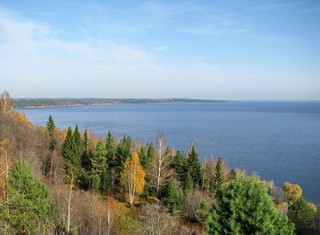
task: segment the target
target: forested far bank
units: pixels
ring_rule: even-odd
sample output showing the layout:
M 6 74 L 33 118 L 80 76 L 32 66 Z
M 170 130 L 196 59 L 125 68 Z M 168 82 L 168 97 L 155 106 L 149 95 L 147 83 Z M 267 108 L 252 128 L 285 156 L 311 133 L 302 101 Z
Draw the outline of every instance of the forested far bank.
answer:
M 42 108 L 51 107 L 74 106 L 106 105 L 127 104 L 156 104 L 177 103 L 209 103 L 226 102 L 228 101 L 218 100 L 194 99 L 175 98 L 153 99 L 137 98 L 139 99 L 129 98 L 71 98 L 18 98 L 20 99 L 15 99 L 15 103 L 18 108 Z
M 213 156 L 202 163 L 196 147 L 193 143 L 188 152 L 174 151 L 163 134 L 159 134 L 154 143 L 143 143 L 128 136 L 117 139 L 109 130 L 105 138 L 97 137 L 88 129 L 81 133 L 76 125 L 63 131 L 55 126 L 54 117 L 49 116 L 45 126 L 37 127 L 30 124 L 25 116 L 15 112 L 12 100 L 8 93 L 3 93 L 0 100 L 0 112 L 1 197 L 0 222 L 1 232 L 9 234 L 22 233 L 49 234 L 233 234 L 319 234 L 319 211 L 317 206 L 303 200 L 303 192 L 300 186 L 289 182 L 282 186 L 277 186 L 256 176 L 247 175 L 245 171 L 237 169 L 230 169 L 222 158 Z M 29 190 L 36 186 L 37 190 Z

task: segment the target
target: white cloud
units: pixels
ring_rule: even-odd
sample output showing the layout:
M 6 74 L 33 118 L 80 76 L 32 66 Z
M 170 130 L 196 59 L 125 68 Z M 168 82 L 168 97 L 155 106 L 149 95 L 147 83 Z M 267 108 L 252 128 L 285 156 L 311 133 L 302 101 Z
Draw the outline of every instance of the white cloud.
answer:
M 273 98 L 299 97 L 317 97 L 316 87 L 319 85 L 317 80 L 308 83 L 300 79 L 303 75 L 299 76 L 294 74 L 282 74 L 277 71 L 268 74 L 262 69 L 252 72 L 253 68 L 242 70 L 230 70 L 225 67 L 207 63 L 205 59 L 199 61 L 195 58 L 188 58 L 188 60 L 166 62 L 165 58 L 161 59 L 160 55 L 174 53 L 175 49 L 159 43 L 149 51 L 129 45 L 126 41 L 115 41 L 108 38 L 80 38 L 76 41 L 67 41 L 58 37 L 55 29 L 49 25 L 23 18 L 19 14 L 0 9 L 0 90 L 6 89 L 15 97 L 152 97 L 182 97 L 224 99 L 259 98 L 270 97 L 270 90 Z M 170 20 L 173 14 L 184 14 L 192 11 L 191 7 L 187 6 L 170 10 L 169 16 L 159 14 L 158 19 L 163 21 Z M 225 19 L 220 19 L 219 24 L 228 26 L 231 33 L 242 33 L 240 27 Z M 223 29 L 223 25 L 216 28 L 205 27 L 197 29 L 197 34 L 209 34 L 216 30 Z M 200 12 L 206 10 L 201 8 L 193 10 Z M 280 81 L 282 77 L 287 78 Z
M 153 49 L 158 52 L 162 52 L 165 51 L 169 49 L 167 46 L 159 46 Z

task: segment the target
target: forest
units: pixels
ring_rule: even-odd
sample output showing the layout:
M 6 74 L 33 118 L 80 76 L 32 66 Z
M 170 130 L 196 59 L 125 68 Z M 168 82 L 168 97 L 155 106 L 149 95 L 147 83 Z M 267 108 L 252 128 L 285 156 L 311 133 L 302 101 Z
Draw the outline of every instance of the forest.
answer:
M 89 129 L 80 132 L 77 125 L 64 130 L 55 126 L 54 117 L 49 116 L 45 126 L 35 126 L 30 123 L 25 115 L 17 112 L 14 100 L 6 90 L 0 96 L 0 234 L 159 234 L 253 234 L 320 234 L 320 214 L 318 205 L 306 201 L 303 197 L 303 189 L 298 185 L 286 181 L 283 186 L 277 186 L 271 181 L 265 181 L 255 174 L 249 175 L 242 169 L 230 169 L 223 158 L 213 156 L 201 162 L 196 146 L 192 143 L 187 153 L 171 148 L 163 133 L 159 133 L 154 143 L 143 143 L 128 136 L 117 139 L 111 131 L 106 132 L 105 138 L 97 136 Z
M 135 99 L 131 98 L 123 99 L 94 98 L 41 98 L 34 98 L 32 99 L 20 98 L 14 100 L 16 107 L 21 108 L 41 108 L 46 107 L 69 106 L 79 106 L 102 105 L 106 105 L 129 104 L 143 104 L 147 103 L 151 104 L 172 103 L 206 103 L 227 102 L 222 100 L 215 100 L 193 99 L 174 98 L 170 99 Z

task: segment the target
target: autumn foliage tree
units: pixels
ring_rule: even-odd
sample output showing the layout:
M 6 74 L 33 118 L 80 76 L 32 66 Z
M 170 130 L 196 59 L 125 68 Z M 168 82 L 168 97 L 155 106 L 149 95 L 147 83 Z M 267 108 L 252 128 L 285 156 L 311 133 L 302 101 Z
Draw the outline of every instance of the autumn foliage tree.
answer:
M 288 182 L 285 182 L 284 185 L 284 191 L 286 195 L 287 199 L 289 203 L 292 203 L 298 200 L 302 195 L 302 191 L 301 187 L 297 184 L 292 184 Z
M 132 205 L 134 200 L 135 195 L 140 195 L 143 191 L 145 183 L 145 175 L 146 175 L 144 170 L 140 163 L 138 154 L 135 151 L 129 159 L 128 158 L 124 165 L 124 169 L 121 175 L 121 182 L 122 184 L 128 192 L 130 205 Z
M 9 115 L 14 114 L 14 101 L 11 97 L 7 91 L 4 91 L 0 96 L 0 112 Z

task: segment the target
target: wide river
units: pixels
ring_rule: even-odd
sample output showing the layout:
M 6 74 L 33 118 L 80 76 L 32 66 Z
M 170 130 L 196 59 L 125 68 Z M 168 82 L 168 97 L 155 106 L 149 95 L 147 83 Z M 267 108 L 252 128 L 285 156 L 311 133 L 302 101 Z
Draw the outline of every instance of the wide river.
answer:
M 158 133 L 164 133 L 170 146 L 176 150 L 187 152 L 192 142 L 194 142 L 202 160 L 212 155 L 215 157 L 220 156 L 226 161 L 229 167 L 246 169 L 248 173 L 256 172 L 262 179 L 274 180 L 275 184 L 282 187 L 285 181 L 298 184 L 302 187 L 304 198 L 309 201 L 320 204 L 320 102 L 242 102 L 179 104 L 127 104 L 108 106 L 87 106 L 32 109 L 19 109 L 19 111 L 25 113 L 32 123 L 38 125 L 44 125 L 51 114 L 57 126 L 61 128 L 74 127 L 77 123 L 81 130 L 88 127 L 97 135 L 106 136 L 109 129 L 118 139 L 124 134 L 136 139 L 141 139 L 144 143 L 155 142 Z

